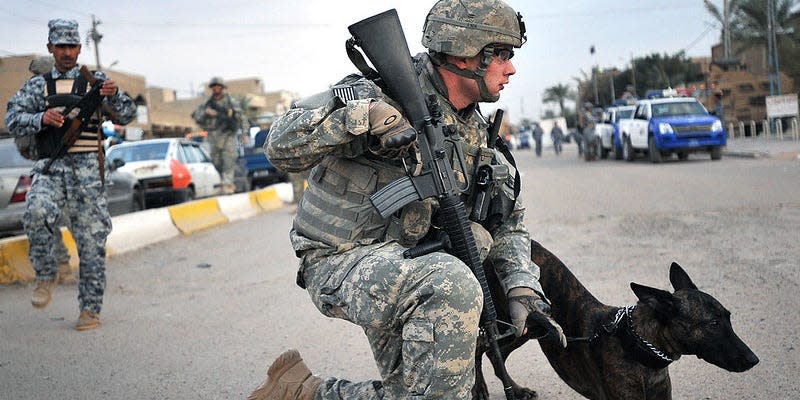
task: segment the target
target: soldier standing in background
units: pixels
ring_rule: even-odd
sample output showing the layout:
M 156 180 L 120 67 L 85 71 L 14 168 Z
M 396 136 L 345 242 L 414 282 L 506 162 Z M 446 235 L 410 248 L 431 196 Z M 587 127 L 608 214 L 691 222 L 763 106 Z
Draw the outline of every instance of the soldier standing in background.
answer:
M 349 321 L 361 326 L 371 346 L 382 380 L 358 382 L 333 377 L 325 379 L 312 375 L 296 350 L 285 351 L 269 368 L 267 382 L 248 397 L 257 400 L 294 400 L 470 398 L 475 376 L 475 355 L 483 297 L 479 282 L 465 263 L 443 250 L 409 259 L 402 257 L 405 250 L 438 237 L 441 216 L 435 198 L 413 201 L 385 220 L 368 201 L 372 194 L 405 174 L 402 159 L 416 143 L 417 134 L 396 107 L 396 103 L 371 80 L 352 74 L 325 92 L 299 101 L 273 124 L 267 146 L 270 161 L 289 173 L 311 169 L 309 185 L 297 210 L 290 238 L 300 262 L 297 281 L 324 315 Z M 515 170 L 503 153 L 488 146 L 488 124 L 478 110 L 478 102 L 495 102 L 516 70 L 510 58 L 525 41 L 524 25 L 515 10 L 501 0 L 440 0 L 432 7 L 425 24 L 422 43 L 429 51 L 413 58 L 422 89 L 441 109 L 443 124 L 460 134 L 463 150 L 469 160 L 465 180 L 472 181 L 481 162 L 495 162 L 508 167 L 512 178 Z M 523 223 L 524 209 L 515 192 L 514 178 L 496 182 L 502 189 L 491 198 L 500 210 L 495 219 L 471 223 L 483 264 L 497 272 L 506 295 L 516 335 L 524 334 L 527 317 L 548 319 L 546 328 L 566 344 L 557 324 L 548 317 L 537 266 L 530 261 L 530 236 Z
M 230 194 L 235 192 L 234 175 L 236 161 L 238 157 L 236 146 L 236 133 L 248 131 L 242 128 L 242 112 L 238 102 L 225 92 L 226 86 L 222 78 L 213 77 L 208 85 L 213 94 L 192 113 L 192 117 L 200 127 L 208 132 L 208 140 L 212 162 L 217 170 L 221 174 L 223 185 L 222 194 Z
M 104 291 L 106 286 L 105 265 L 105 246 L 107 237 L 111 230 L 111 222 L 101 176 L 100 161 L 102 146 L 98 136 L 100 120 L 94 119 L 82 125 L 80 136 L 63 157 L 53 159 L 49 169 L 44 170 L 51 157 L 56 156 L 72 114 L 65 117 L 61 112 L 64 108 L 78 103 L 87 91 L 88 81 L 81 74 L 77 61 L 81 48 L 77 22 L 73 20 L 54 19 L 49 21 L 48 50 L 54 57 L 55 67 L 48 74 L 36 76 L 27 81 L 8 103 L 5 123 L 13 136 L 35 135 L 39 159 L 32 168 L 33 182 L 27 198 L 23 222 L 30 246 L 29 257 L 36 273 L 37 283 L 32 296 L 32 305 L 39 309 L 50 304 L 57 277 L 56 259 L 53 252 L 54 231 L 59 229 L 58 223 L 65 209 L 77 244 L 80 265 L 78 301 L 81 312 L 76 325 L 76 330 L 88 330 L 99 326 Z M 103 104 L 114 112 L 117 122 L 125 125 L 136 116 L 136 108 L 132 99 L 120 91 L 116 83 L 101 72 L 95 72 L 94 77 L 105 81 L 99 91 Z

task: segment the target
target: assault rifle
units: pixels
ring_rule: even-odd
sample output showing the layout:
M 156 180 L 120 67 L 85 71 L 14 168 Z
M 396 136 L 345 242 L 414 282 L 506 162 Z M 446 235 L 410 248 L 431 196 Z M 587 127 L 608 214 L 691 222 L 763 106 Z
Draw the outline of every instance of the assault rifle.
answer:
M 80 74 L 88 81 L 92 88 L 75 104 L 64 109 L 61 113 L 65 118 L 65 122 L 59 130 L 65 129 L 65 132 L 60 143 L 45 165 L 42 172 L 47 173 L 55 160 L 64 156 L 77 140 L 84 127 L 102 103 L 103 97 L 99 92 L 105 80 L 96 78 L 84 64 L 80 69 Z M 75 108 L 79 110 L 75 117 L 68 117 Z M 103 168 L 101 163 L 101 180 Z
M 216 120 L 217 124 L 217 127 L 225 131 L 236 131 L 238 127 L 236 119 L 234 115 L 228 115 L 229 109 L 223 106 L 212 96 L 207 103 L 207 106 L 211 108 L 217 112 Z
M 414 169 L 407 167 L 407 175 L 388 184 L 373 195 L 370 200 L 382 217 L 386 218 L 410 202 L 434 197 L 439 201 L 441 219 L 449 244 L 449 251 L 469 267 L 480 283 L 484 297 L 481 324 L 494 365 L 499 369 L 496 373 L 500 376 L 507 399 L 513 399 L 511 380 L 506 370 L 498 343 L 500 335 L 497 325 L 497 315 L 464 204 L 459 196 L 467 189 L 468 183 L 462 188 L 456 179 L 453 167 L 448 159 L 444 142 L 450 142 L 462 173 L 466 173 L 466 167 L 458 133 L 450 129 L 443 129 L 435 94 L 426 102 L 413 66 L 403 31 L 396 10 L 392 9 L 354 24 L 348 28 L 353 37 L 348 44 L 360 47 L 374 66 L 380 79 L 380 83 L 392 98 L 400 104 L 405 117 L 417 132 L 418 162 Z

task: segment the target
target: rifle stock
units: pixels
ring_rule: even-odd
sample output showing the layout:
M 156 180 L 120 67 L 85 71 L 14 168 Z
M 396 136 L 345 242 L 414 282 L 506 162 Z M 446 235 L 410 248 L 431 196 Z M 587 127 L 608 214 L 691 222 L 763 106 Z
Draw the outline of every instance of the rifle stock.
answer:
M 415 174 L 407 171 L 407 176 L 391 183 L 370 197 L 373 204 L 383 217 L 387 217 L 410 202 L 435 196 L 439 202 L 441 219 L 450 242 L 450 251 L 470 268 L 480 283 L 484 298 L 481 326 L 484 332 L 490 352 L 502 381 L 507 399 L 513 399 L 511 380 L 506 371 L 498 343 L 500 335 L 497 326 L 497 315 L 464 204 L 460 197 L 461 191 L 456 180 L 453 167 L 447 158 L 444 143 L 450 141 L 464 173 L 466 169 L 457 133 L 449 133 L 450 138 L 446 139 L 442 127 L 432 114 L 438 118 L 435 98 L 427 104 L 414 68 L 397 12 L 393 9 L 355 23 L 348 28 L 356 44 L 362 49 L 377 71 L 389 95 L 401 105 L 405 117 L 418 133 L 417 145 L 420 153 L 421 166 Z

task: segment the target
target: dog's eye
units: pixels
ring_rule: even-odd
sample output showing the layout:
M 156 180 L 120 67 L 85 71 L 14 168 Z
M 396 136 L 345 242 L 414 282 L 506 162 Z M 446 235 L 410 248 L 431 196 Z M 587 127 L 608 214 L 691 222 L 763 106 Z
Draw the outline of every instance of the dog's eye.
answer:
M 713 319 L 709 321 L 709 326 L 712 328 L 719 328 L 720 324 L 720 321 L 717 319 Z

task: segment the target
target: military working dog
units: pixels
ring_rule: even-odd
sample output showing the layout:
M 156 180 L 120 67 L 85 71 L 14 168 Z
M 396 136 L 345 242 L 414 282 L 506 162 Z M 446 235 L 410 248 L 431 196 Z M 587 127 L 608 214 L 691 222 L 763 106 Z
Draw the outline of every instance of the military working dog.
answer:
M 639 300 L 635 306 L 616 307 L 603 304 L 592 295 L 557 257 L 533 240 L 531 258 L 541 269 L 540 281 L 545 294 L 551 302 L 551 316 L 562 328 L 569 341 L 568 346 L 563 348 L 555 341 L 542 338 L 539 343 L 549 362 L 561 379 L 577 392 L 589 399 L 672 399 L 668 366 L 682 355 L 693 355 L 728 371 L 739 372 L 748 370 L 758 363 L 759 359 L 735 333 L 730 323 L 730 312 L 712 296 L 699 290 L 684 270 L 676 263 L 672 263 L 669 274 L 670 281 L 675 291 L 671 292 L 634 283 L 629 284 Z M 512 336 L 503 339 L 500 346 L 504 361 L 510 353 L 528 341 L 543 336 L 529 320 L 529 333 L 519 338 Z M 481 355 L 485 349 L 480 342 L 476 362 L 476 382 L 472 396 L 477 399 L 489 399 L 486 384 L 481 372 Z M 536 399 L 536 392 L 514 383 L 513 389 L 517 399 Z M 487 273 L 494 294 L 505 300 L 496 278 Z M 508 310 L 499 305 L 506 305 L 505 301 L 496 301 L 499 319 L 508 320 Z

